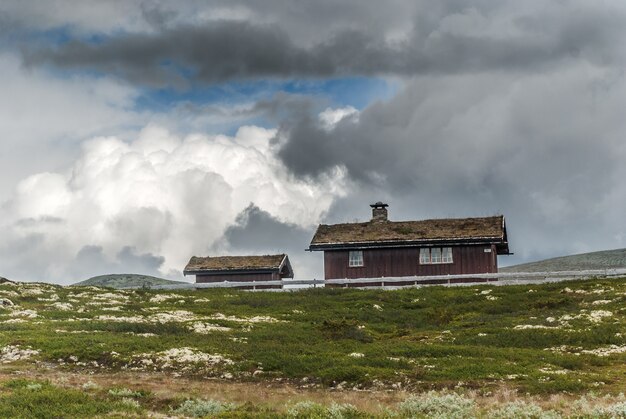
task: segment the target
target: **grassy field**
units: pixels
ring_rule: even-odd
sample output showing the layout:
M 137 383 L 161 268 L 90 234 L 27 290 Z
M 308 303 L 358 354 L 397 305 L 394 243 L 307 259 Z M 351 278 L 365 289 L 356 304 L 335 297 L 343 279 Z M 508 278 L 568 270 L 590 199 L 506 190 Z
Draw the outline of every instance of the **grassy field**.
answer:
M 319 289 L 284 293 L 225 290 L 163 291 L 137 290 L 127 291 L 89 287 L 63 287 L 44 284 L 0 283 L 0 417 L 34 417 L 153 416 L 160 414 L 185 416 L 220 415 L 224 416 L 363 417 L 545 417 L 551 414 L 578 417 L 619 417 L 620 411 L 626 416 L 626 400 L 619 394 L 626 386 L 626 278 L 518 286 L 425 287 L 391 291 L 343 289 Z M 516 416 L 516 411 L 534 411 L 536 416 Z

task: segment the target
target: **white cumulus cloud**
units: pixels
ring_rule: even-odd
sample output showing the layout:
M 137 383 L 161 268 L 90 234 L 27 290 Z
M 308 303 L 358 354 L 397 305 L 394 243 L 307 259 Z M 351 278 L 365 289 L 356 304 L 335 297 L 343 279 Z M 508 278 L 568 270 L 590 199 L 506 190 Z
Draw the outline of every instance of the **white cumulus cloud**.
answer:
M 160 274 L 172 276 L 181 271 L 190 256 L 206 254 L 209 249 L 228 249 L 228 243 L 221 244 L 223 233 L 251 203 L 281 222 L 309 228 L 319 222 L 336 197 L 344 195 L 346 188 L 345 173 L 338 168 L 314 180 L 295 179 L 276 156 L 275 131 L 253 126 L 242 126 L 233 137 L 195 134 L 180 138 L 160 127 L 148 126 L 130 143 L 115 137 L 100 137 L 84 142 L 80 158 L 65 172 L 35 174 L 21 181 L 12 197 L 1 210 L 2 218 L 1 232 L 4 239 L 0 247 L 0 267 L 5 275 L 39 275 L 22 279 L 68 282 L 80 279 L 72 276 L 80 274 L 99 274 L 98 270 L 117 262 L 132 266 L 131 259 L 153 264 Z M 97 265 L 97 261 L 107 261 L 103 266 L 76 267 L 86 263 Z

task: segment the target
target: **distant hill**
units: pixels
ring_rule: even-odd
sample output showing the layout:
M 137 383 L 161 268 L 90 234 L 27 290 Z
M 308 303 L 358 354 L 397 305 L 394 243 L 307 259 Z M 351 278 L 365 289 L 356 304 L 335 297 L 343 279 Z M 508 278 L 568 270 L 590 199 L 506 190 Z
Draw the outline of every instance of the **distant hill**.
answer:
M 174 281 L 151 276 L 134 274 L 111 274 L 98 276 L 73 284 L 77 286 L 93 286 L 117 288 L 136 287 L 149 287 L 157 285 L 171 285 L 185 283 L 180 281 Z
M 540 261 L 521 264 L 508 267 L 500 268 L 499 272 L 534 272 L 557 271 L 582 270 L 610 269 L 619 268 L 626 268 L 626 249 L 618 249 L 614 250 L 599 251 L 574 255 L 552 258 Z
M 7 282 L 14 282 L 12 281 L 11 281 L 6 278 L 0 276 L 0 284 Z

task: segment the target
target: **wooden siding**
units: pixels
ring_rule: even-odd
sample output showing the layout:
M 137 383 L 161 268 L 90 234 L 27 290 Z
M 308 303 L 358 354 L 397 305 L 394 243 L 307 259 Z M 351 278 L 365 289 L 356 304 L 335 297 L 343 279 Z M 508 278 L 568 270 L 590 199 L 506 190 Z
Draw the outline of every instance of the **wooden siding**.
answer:
M 196 275 L 196 283 L 211 283 L 228 281 L 229 282 L 241 282 L 258 281 L 260 285 L 256 287 L 258 289 L 281 288 L 281 286 L 263 286 L 261 282 L 266 281 L 280 280 L 281 278 L 278 272 L 269 272 L 267 273 L 251 273 L 247 274 L 243 273 L 237 274 L 225 274 L 221 273 L 217 274 L 200 274 Z M 250 289 L 253 287 L 240 287 L 244 289 Z
M 348 267 L 349 250 L 332 250 L 324 252 L 324 267 L 326 279 L 345 279 L 412 276 L 435 275 L 446 275 L 480 273 L 497 273 L 497 258 L 495 245 L 477 245 L 475 246 L 460 246 L 452 247 L 453 257 L 453 263 L 431 264 L 419 264 L 419 247 L 376 249 L 363 249 L 363 255 L 364 267 Z M 487 253 L 484 249 L 489 249 L 492 251 Z

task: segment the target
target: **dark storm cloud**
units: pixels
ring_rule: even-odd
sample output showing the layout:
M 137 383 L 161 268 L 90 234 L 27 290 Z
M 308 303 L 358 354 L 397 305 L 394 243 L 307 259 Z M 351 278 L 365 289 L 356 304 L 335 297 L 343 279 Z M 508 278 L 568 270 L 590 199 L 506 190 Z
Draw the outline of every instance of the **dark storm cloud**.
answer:
M 413 28 L 406 37 L 394 40 L 360 27 L 338 27 L 328 32 L 324 38 L 311 45 L 297 44 L 280 22 L 272 25 L 243 21 L 216 21 L 199 25 L 180 24 L 170 29 L 166 13 L 153 8 L 144 12 L 157 29 L 151 33 L 123 33 L 95 43 L 75 39 L 55 47 L 43 48 L 23 47 L 24 62 L 28 65 L 49 64 L 60 68 L 95 70 L 117 75 L 136 82 L 158 85 L 171 84 L 181 85 L 187 77 L 206 83 L 259 78 L 332 77 L 358 75 L 373 76 L 378 75 L 457 74 L 495 70 L 520 72 L 529 69 L 544 69 L 558 63 L 574 59 L 581 59 L 604 65 L 623 62 L 622 40 L 626 34 L 623 10 L 600 12 L 574 13 L 565 6 L 550 13 L 541 14 L 509 10 L 505 7 L 478 7 L 467 2 L 449 2 L 447 8 L 436 8 L 439 13 L 417 9 Z M 501 24 L 489 28 L 493 22 Z
M 229 227 L 225 232 L 224 237 L 233 248 L 245 250 L 255 250 L 263 253 L 284 252 L 290 250 L 300 252 L 307 248 L 311 240 L 313 231 L 302 228 L 292 224 L 282 222 L 273 217 L 269 213 L 262 210 L 254 205 L 250 205 L 236 218 L 236 225 Z M 268 240 L 269 236 L 273 239 Z
M 297 276 L 301 278 L 312 277 L 318 272 L 321 265 L 320 256 L 306 251 L 314 233 L 314 229 L 308 229 L 292 224 L 282 222 L 253 204 L 252 204 L 236 218 L 236 224 L 228 228 L 222 238 L 228 243 L 231 254 L 266 254 L 287 253 Z
M 606 70 L 579 63 L 568 69 L 529 75 L 479 74 L 459 76 L 422 77 L 408 83 L 405 89 L 390 101 L 375 103 L 360 113 L 359 118 L 341 121 L 332 129 L 324 128 L 313 115 L 298 112 L 284 121 L 278 134 L 281 147 L 279 155 L 297 177 L 318 177 L 334 166 L 344 167 L 360 189 L 337 202 L 327 218 L 332 222 L 344 221 L 353 213 L 355 218 L 367 219 L 367 202 L 358 199 L 367 196 L 376 199 L 372 189 L 396 202 L 391 212 L 394 219 L 504 214 L 510 219 L 510 229 L 520 257 L 539 257 L 598 248 L 608 241 L 622 246 L 626 223 L 612 209 L 626 206 L 621 178 L 625 171 L 622 162 L 626 155 L 621 133 L 626 132 L 626 123 L 617 110 L 626 107 L 626 76 L 618 70 Z

